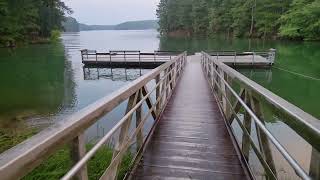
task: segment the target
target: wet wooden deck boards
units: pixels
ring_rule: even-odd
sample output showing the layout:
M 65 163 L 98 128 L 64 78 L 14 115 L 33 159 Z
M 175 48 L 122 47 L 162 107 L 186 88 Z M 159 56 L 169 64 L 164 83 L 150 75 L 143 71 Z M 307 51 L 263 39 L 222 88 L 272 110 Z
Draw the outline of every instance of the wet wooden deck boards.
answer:
M 201 68 L 199 56 L 190 56 L 184 72 L 161 118 L 139 165 L 133 175 L 134 179 L 234 179 L 247 179 L 239 160 L 217 105 L 205 78 Z

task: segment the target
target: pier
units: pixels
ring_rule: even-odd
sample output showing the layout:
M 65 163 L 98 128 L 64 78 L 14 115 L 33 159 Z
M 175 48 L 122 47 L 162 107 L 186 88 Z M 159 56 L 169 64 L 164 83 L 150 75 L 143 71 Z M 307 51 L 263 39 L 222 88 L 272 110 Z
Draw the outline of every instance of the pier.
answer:
M 272 66 L 275 56 L 272 52 L 260 62 L 258 53 L 246 52 L 241 53 L 243 60 L 239 59 L 241 54 L 225 52 L 203 52 L 188 56 L 186 51 L 176 55 L 166 55 L 167 60 L 159 61 L 159 65 L 117 91 L 101 99 L 66 119 L 61 121 L 13 148 L 0 155 L 0 178 L 5 179 L 17 179 L 22 178 L 62 147 L 69 144 L 73 165 L 61 179 L 66 180 L 75 178 L 84 180 L 88 179 L 87 164 L 100 148 L 106 146 L 113 150 L 112 160 L 101 175 L 100 179 L 117 179 L 121 163 L 125 155 L 129 153 L 132 157 L 130 167 L 124 179 L 213 179 L 254 179 L 263 177 L 269 179 L 280 179 L 278 166 L 279 160 L 286 163 L 296 178 L 305 179 L 319 178 L 319 161 L 313 159 L 319 156 L 320 146 L 320 126 L 314 123 L 317 119 L 236 71 L 230 66 Z M 286 118 L 284 122 L 304 140 L 310 144 L 314 151 L 310 163 L 310 168 L 307 172 L 291 154 L 268 129 L 262 105 L 267 105 L 271 107 L 273 112 L 280 116 Z M 125 114 L 119 120 L 91 149 L 85 149 L 85 131 L 102 117 L 120 106 L 122 102 L 126 102 Z M 94 61 L 87 64 L 89 56 L 96 57 L 95 61 L 96 65 L 107 65 L 106 59 L 114 53 L 104 54 L 105 58 L 100 58 L 96 52 L 87 51 L 88 59 L 83 57 L 87 55 L 82 53 L 84 65 L 88 65 Z M 263 175 L 256 174 L 251 164 L 252 159 L 262 168 Z M 141 52 L 135 54 L 140 60 L 132 62 L 136 65 L 141 65 Z M 131 66 L 127 61 L 118 61 Z M 150 56 L 155 58 L 155 53 Z
M 89 50 L 85 49 L 81 51 L 82 63 L 87 67 L 98 67 L 121 68 L 139 68 L 152 69 L 171 60 L 175 57 L 182 52 L 176 51 L 164 51 L 144 52 L 132 50 L 111 50 L 108 52 L 98 52 L 95 50 Z M 253 67 L 258 68 L 269 68 L 274 64 L 276 53 L 276 49 L 270 49 L 269 51 L 261 52 L 247 52 L 225 51 L 209 51 L 207 52 L 212 58 L 222 62 L 228 65 L 233 67 L 244 68 L 249 68 Z

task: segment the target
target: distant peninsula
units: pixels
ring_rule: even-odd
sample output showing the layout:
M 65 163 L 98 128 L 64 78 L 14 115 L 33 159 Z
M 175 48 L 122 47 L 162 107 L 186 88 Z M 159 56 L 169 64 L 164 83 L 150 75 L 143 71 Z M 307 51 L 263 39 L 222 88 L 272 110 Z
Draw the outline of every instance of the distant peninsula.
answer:
M 67 32 L 77 32 L 82 31 L 101 30 L 139 30 L 154 29 L 158 29 L 159 26 L 157 20 L 149 20 L 133 21 L 129 21 L 114 25 L 89 25 L 81 23 L 78 22 L 75 18 L 71 17 L 67 17 L 63 23 L 64 31 Z

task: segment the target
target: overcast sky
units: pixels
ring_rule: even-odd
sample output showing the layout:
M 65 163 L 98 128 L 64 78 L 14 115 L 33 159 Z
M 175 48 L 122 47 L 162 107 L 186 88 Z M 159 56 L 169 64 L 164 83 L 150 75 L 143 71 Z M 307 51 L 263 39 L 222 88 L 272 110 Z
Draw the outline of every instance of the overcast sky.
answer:
M 68 6 L 72 8 L 74 12 L 71 16 L 76 18 L 79 22 L 89 24 L 100 24 L 104 25 L 113 24 L 117 24 L 125 21 L 138 20 L 143 20 L 156 19 L 156 10 L 159 0 L 63 0 Z

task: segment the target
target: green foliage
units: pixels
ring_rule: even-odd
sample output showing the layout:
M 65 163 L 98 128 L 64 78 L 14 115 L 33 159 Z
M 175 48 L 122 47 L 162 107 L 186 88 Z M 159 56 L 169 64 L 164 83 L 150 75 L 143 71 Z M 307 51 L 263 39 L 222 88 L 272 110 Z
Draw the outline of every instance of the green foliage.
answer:
M 157 10 L 157 15 L 159 19 L 159 29 L 162 34 L 169 34 L 176 31 L 188 31 L 193 34 L 198 35 L 208 35 L 225 33 L 229 36 L 244 37 L 242 36 L 272 38 L 281 37 L 297 39 L 319 39 L 320 35 L 320 0 L 282 0 L 280 1 L 268 0 L 187 0 L 183 1 L 177 0 L 161 0 Z
M 35 41 L 38 39 L 50 37 L 51 31 L 57 29 L 61 31 L 62 27 L 61 23 L 64 18 L 64 12 L 73 13 L 64 3 L 59 0 L 45 1 L 47 0 L 0 0 L 0 45 L 7 46 L 14 46 L 18 42 L 26 42 Z
M 298 38 L 310 40 L 320 40 L 320 0 L 294 0 L 290 7 L 289 11 L 281 17 L 280 21 L 282 24 L 280 28 L 280 34 L 285 37 L 292 38 Z
M 50 41 L 53 42 L 57 42 L 58 41 L 60 36 L 61 36 L 61 34 L 59 30 L 52 30 L 51 32 Z
M 57 152 L 36 168 L 23 178 L 23 180 L 49 179 L 59 179 L 68 172 L 72 165 L 70 151 L 69 147 L 65 147 Z M 90 180 L 98 180 L 110 163 L 113 155 L 113 150 L 103 145 L 97 152 L 89 161 L 87 165 L 88 172 L 88 176 Z M 126 173 L 129 169 L 132 159 L 132 155 L 129 153 L 124 156 L 119 169 L 118 179 L 123 179 Z M 93 146 L 93 144 L 87 144 L 87 150 L 90 150 Z
M 35 129 L 26 129 L 23 131 L 9 132 L 3 128 L 3 129 L 0 130 L 0 153 L 4 152 L 6 150 L 11 148 L 20 143 L 26 139 L 36 134 L 37 132 L 37 130 Z

